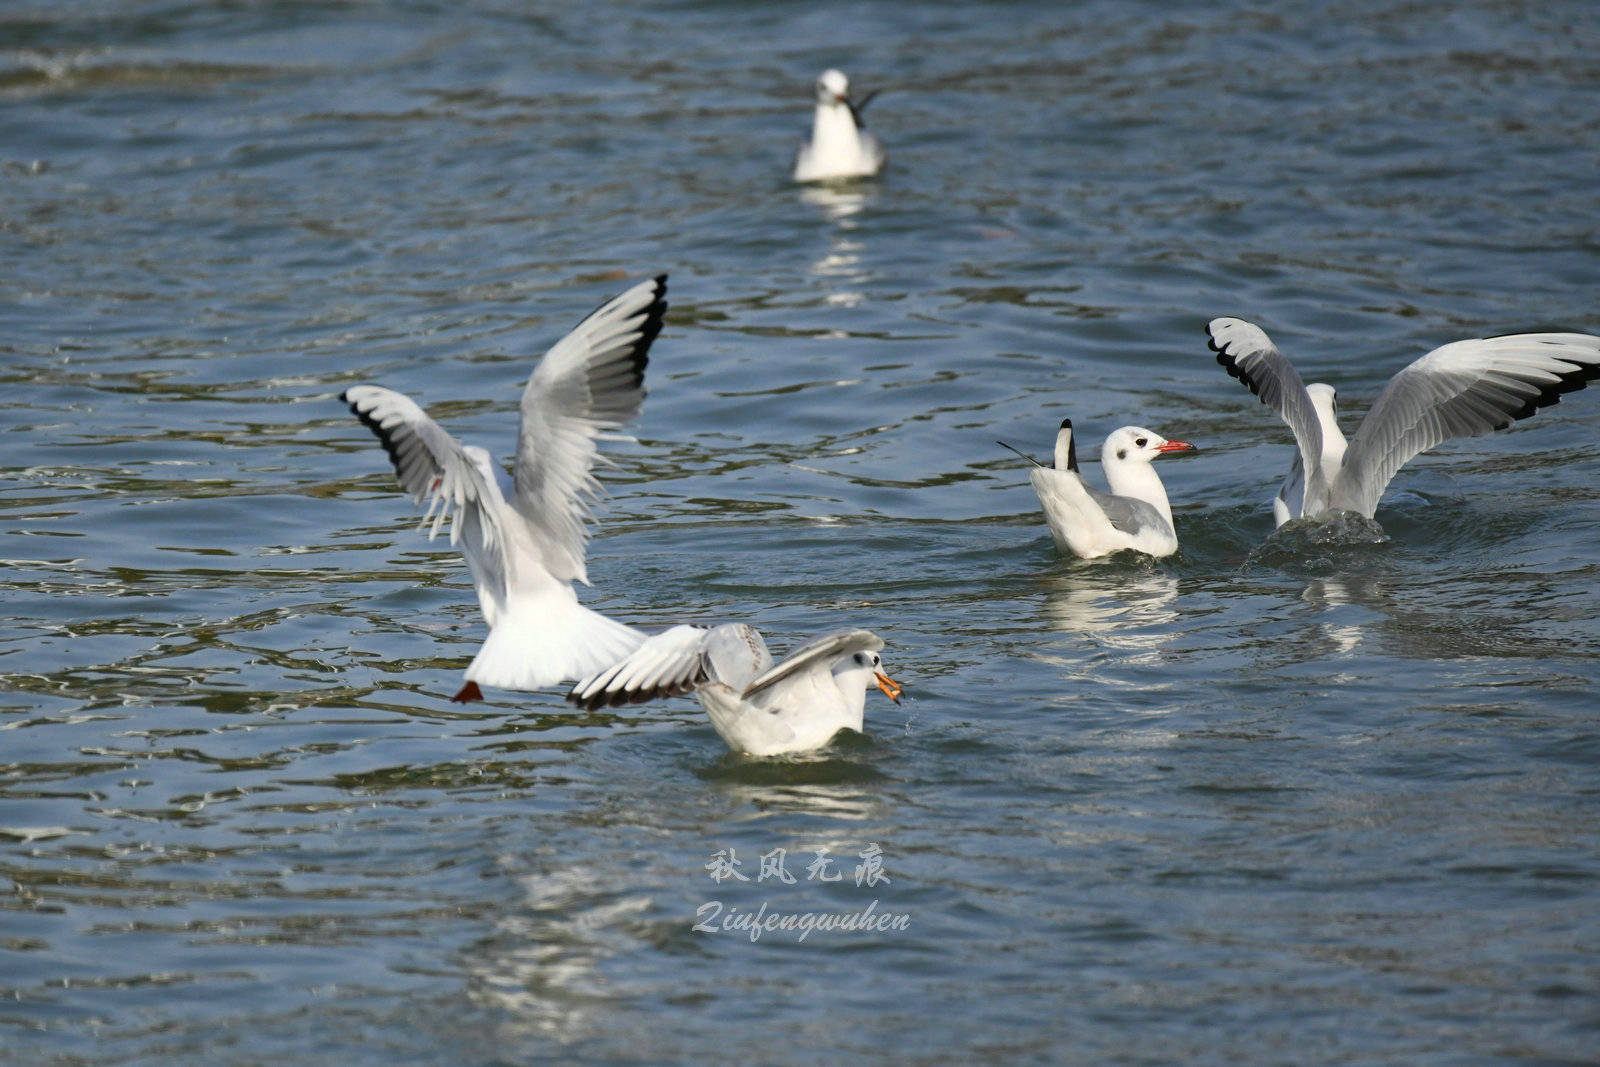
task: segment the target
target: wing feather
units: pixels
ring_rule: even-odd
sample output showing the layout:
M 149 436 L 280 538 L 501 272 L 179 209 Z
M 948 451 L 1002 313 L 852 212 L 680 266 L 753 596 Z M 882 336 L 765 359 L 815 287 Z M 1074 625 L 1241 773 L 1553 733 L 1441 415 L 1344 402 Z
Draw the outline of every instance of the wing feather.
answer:
M 742 695 L 745 699 L 803 670 L 820 669 L 831 670 L 831 665 L 841 657 L 860 651 L 878 651 L 884 647 L 884 641 L 871 631 L 857 629 L 835 631 L 815 638 L 796 649 L 781 662 L 758 677 L 746 687 Z
M 418 505 L 429 502 L 424 524 L 431 522 L 430 539 L 438 535 L 444 522 L 452 516 L 450 543 L 458 544 L 469 516 L 481 525 L 486 546 L 498 552 L 501 541 L 501 518 L 493 504 L 503 499 L 489 471 L 485 471 L 471 449 L 461 444 L 407 396 L 381 387 L 363 385 L 350 387 L 340 396 L 356 416 L 376 435 L 390 457 L 400 485 Z
M 625 659 L 578 682 L 566 695 L 569 701 L 588 710 L 609 706 L 618 706 L 689 693 L 707 679 L 705 643 L 709 630 L 704 626 L 686 624 L 675 626 L 647 638 Z
M 1291 429 L 1300 452 L 1303 468 L 1308 474 L 1306 500 L 1317 499 L 1326 489 L 1326 475 L 1322 469 L 1323 435 L 1317 413 L 1299 373 L 1258 326 L 1238 318 L 1216 318 L 1207 325 L 1209 344 L 1219 363 L 1229 374 L 1243 383 L 1265 404 L 1273 409 Z
M 428 501 L 422 523 L 432 541 L 450 520 L 450 543 L 460 548 L 470 568 L 486 620 L 492 628 L 507 596 L 505 517 L 508 511 L 488 454 L 482 449 L 462 445 L 407 396 L 385 388 L 361 384 L 348 389 L 340 396 L 352 411 L 378 438 L 390 458 L 402 489 L 419 505 Z
M 546 551 L 546 564 L 558 579 L 587 581 L 585 551 L 592 502 L 604 493 L 592 470 L 597 461 L 610 463 L 598 454 L 598 440 L 618 440 L 614 433 L 638 414 L 644 396 L 643 377 L 651 344 L 661 330 L 666 309 L 666 275 L 640 283 L 600 306 L 547 352 L 532 375 L 522 398 L 512 506 L 534 529 Z
M 1600 375 L 1600 337 L 1571 333 L 1538 333 L 1458 341 L 1436 348 L 1398 373 L 1382 391 L 1351 441 L 1333 489 L 1332 505 L 1372 517 L 1387 485 L 1400 467 L 1416 455 L 1452 438 L 1489 434 L 1558 401 L 1563 393 L 1580 389 Z
M 1114 529 L 1135 537 L 1145 528 L 1170 529 L 1169 525 L 1157 509 L 1146 501 L 1107 493 L 1083 482 L 1083 487 L 1090 498 L 1099 506 Z

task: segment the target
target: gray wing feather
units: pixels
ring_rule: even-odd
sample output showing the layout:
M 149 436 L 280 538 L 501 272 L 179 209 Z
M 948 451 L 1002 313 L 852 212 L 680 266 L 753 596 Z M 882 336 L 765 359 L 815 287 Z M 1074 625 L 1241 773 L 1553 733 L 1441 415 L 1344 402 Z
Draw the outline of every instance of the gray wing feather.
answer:
M 1166 526 L 1165 520 L 1154 506 L 1142 500 L 1110 494 L 1083 482 L 1083 487 L 1091 499 L 1102 509 L 1111 525 L 1117 530 L 1135 536 L 1143 529 L 1151 527 L 1161 528 Z
M 1209 345 L 1221 366 L 1274 410 L 1293 432 L 1309 480 L 1306 491 L 1307 500 L 1320 497 L 1327 489 L 1320 461 L 1323 446 L 1320 422 L 1300 375 L 1259 327 L 1238 318 L 1216 318 L 1207 325 Z
M 872 632 L 860 629 L 835 631 L 815 638 L 796 649 L 778 665 L 766 671 L 744 690 L 743 696 L 747 698 L 801 671 L 830 665 L 842 657 L 860 651 L 878 651 L 884 647 L 884 641 Z
M 584 557 L 592 502 L 603 494 L 591 469 L 600 458 L 596 441 L 616 438 L 613 433 L 638 414 L 644 397 L 643 376 L 651 344 L 660 331 L 666 310 L 664 275 L 637 285 L 600 306 L 547 352 L 530 378 L 522 399 L 512 507 L 534 527 L 546 549 L 546 566 L 558 579 L 587 581 Z
M 1332 507 L 1354 510 L 1370 519 L 1394 472 L 1414 456 L 1449 439 L 1491 433 L 1558 401 L 1562 393 L 1580 389 L 1600 375 L 1600 337 L 1581 334 L 1542 333 L 1467 340 L 1441 346 L 1409 365 L 1387 384 L 1353 437 L 1333 487 Z
M 753 627 L 745 623 L 718 625 L 706 638 L 703 644 L 703 654 L 707 676 L 736 690 L 742 690 L 756 678 L 773 667 L 773 659 L 761 634 Z

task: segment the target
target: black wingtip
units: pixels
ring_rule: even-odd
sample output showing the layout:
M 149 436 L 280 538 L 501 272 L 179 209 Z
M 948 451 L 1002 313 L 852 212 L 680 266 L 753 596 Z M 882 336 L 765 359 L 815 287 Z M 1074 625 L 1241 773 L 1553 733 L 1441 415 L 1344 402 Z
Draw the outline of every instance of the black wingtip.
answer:
M 1510 423 L 1530 416 L 1543 407 L 1552 406 L 1560 402 L 1561 395 L 1586 388 L 1589 383 L 1600 378 L 1600 364 L 1582 364 L 1573 370 L 1560 376 L 1557 381 L 1549 384 L 1536 396 L 1531 398 L 1520 408 L 1511 414 L 1508 422 L 1495 428 L 1497 430 L 1505 429 Z
M 665 298 L 668 275 L 664 272 L 653 276 L 651 280 L 656 288 L 651 302 L 644 310 L 644 319 L 639 328 L 641 336 L 632 344 L 632 350 L 627 359 L 631 379 L 630 386 L 637 389 L 642 387 L 651 346 L 661 332 L 669 305 Z M 616 298 L 612 297 L 598 306 L 596 312 Z
M 349 390 L 340 393 L 340 398 L 363 425 L 367 427 L 377 438 L 388 456 L 397 476 L 401 473 L 401 461 L 397 447 L 390 432 L 384 428 L 380 424 L 370 413 L 361 409 L 356 402 L 349 398 Z
M 996 443 L 1021 457 L 1034 466 L 1042 468 L 1046 466 L 1025 453 L 1003 441 L 996 440 Z
M 850 113 L 857 130 L 866 130 L 866 125 L 862 115 L 866 108 L 882 90 L 874 89 L 855 99 L 847 97 L 843 101 Z
M 1229 375 L 1243 383 L 1255 396 L 1260 397 L 1260 384 L 1238 367 L 1235 358 L 1227 349 L 1225 345 L 1219 345 L 1208 323 L 1206 330 L 1209 349 L 1215 353 L 1218 364 L 1224 368 Z
M 571 690 L 566 696 L 567 701 L 590 713 L 605 708 L 617 708 L 646 703 L 658 699 L 692 694 L 697 686 L 694 682 L 675 684 L 667 684 L 644 690 L 601 691 L 586 698 Z

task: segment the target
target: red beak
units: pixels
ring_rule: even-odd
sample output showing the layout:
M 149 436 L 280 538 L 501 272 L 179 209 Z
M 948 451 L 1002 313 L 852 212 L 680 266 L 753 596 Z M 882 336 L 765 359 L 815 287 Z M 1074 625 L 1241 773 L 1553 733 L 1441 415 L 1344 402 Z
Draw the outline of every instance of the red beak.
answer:
M 1186 442 L 1175 440 L 1167 440 L 1161 445 L 1157 447 L 1157 451 L 1161 453 L 1190 452 L 1197 451 L 1196 447 Z

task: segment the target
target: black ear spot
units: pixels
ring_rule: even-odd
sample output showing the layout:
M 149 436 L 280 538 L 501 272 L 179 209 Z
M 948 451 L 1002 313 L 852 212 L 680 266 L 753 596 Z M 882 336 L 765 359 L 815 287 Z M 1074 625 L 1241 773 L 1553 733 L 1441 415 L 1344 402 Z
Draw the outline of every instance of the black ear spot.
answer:
M 1117 459 L 1125 459 L 1127 454 L 1127 449 L 1119 449 L 1117 452 Z

